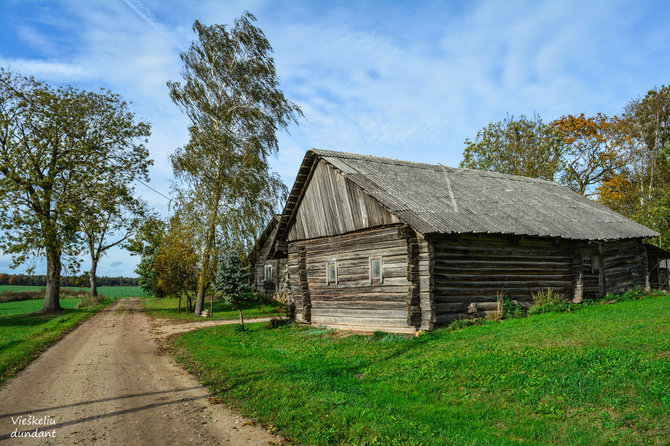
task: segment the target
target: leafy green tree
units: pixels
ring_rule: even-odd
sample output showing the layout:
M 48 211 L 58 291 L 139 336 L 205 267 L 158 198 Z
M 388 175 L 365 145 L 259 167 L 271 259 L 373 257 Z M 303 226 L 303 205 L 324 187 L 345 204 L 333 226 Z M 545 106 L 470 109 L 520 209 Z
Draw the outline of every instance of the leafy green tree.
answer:
M 156 287 L 160 295 L 169 296 L 174 296 L 179 298 L 177 311 L 180 312 L 182 298 L 187 297 L 187 313 L 191 311 L 191 301 L 196 291 L 198 278 L 198 256 L 192 242 L 190 230 L 182 224 L 179 218 L 173 217 L 170 222 L 169 229 L 163 240 L 162 246 L 155 256 Z
M 670 86 L 663 86 L 649 91 L 643 98 L 630 101 L 627 105 L 616 129 L 615 143 L 620 154 L 625 157 L 626 165 L 621 171 L 609 176 L 598 189 L 599 200 L 608 206 L 641 223 L 656 230 L 662 234 L 662 246 L 670 248 Z
M 464 159 L 461 163 L 460 167 L 531 177 L 541 178 L 553 181 L 561 166 L 562 145 L 549 126 L 543 123 L 539 115 L 535 115 L 531 118 L 522 115 L 516 119 L 512 116 L 507 116 L 504 120 L 497 122 L 492 122 L 486 127 L 478 131 L 474 141 L 466 139 L 465 143 L 466 147 L 463 153 Z
M 278 150 L 277 132 L 295 122 L 302 113 L 297 105 L 287 100 L 279 87 L 271 46 L 261 30 L 253 25 L 255 17 L 246 11 L 231 28 L 221 25 L 206 26 L 196 21 L 193 28 L 198 37 L 181 56 L 184 66 L 182 73 L 184 83 L 168 82 L 171 98 L 190 119 L 190 141 L 172 155 L 171 160 L 178 183 L 178 201 L 182 209 L 187 209 L 188 223 L 199 245 L 200 266 L 195 313 L 201 313 L 207 288 L 216 269 L 216 247 L 250 248 L 258 231 L 262 229 L 286 195 L 287 188 L 269 166 L 268 158 Z
M 128 166 L 134 166 L 131 174 L 146 177 L 148 170 L 148 152 L 142 143 L 150 133 L 149 125 L 141 122 L 136 123 L 127 105 L 119 96 L 107 91 L 93 93 L 79 90 L 70 86 L 54 88 L 31 77 L 23 77 L 0 68 L 0 223 L 3 233 L 0 237 L 0 248 L 13 255 L 13 267 L 35 256 L 45 256 L 47 265 L 47 281 L 44 305 L 41 311 L 50 313 L 60 311 L 59 298 L 61 274 L 64 263 L 74 265 L 81 246 L 79 214 L 82 197 L 87 197 L 98 177 L 122 184 L 129 178 Z
M 149 215 L 143 222 L 137 231 L 125 242 L 124 247 L 133 255 L 140 255 L 141 259 L 135 271 L 138 276 L 138 283 L 145 293 L 159 298 L 164 297 L 163 290 L 158 287 L 158 277 L 156 269 L 156 258 L 163 244 L 167 230 L 167 224 L 156 215 Z
M 78 217 L 82 234 L 88 249 L 91 262 L 89 273 L 90 292 L 92 296 L 98 296 L 96 274 L 98 265 L 103 255 L 111 248 L 121 245 L 133 235 L 141 226 L 148 211 L 145 203 L 134 197 L 132 188 L 125 184 L 93 184 L 89 189 L 89 194 L 81 200 Z M 127 180 L 132 182 L 132 177 Z
M 242 306 L 245 302 L 252 302 L 254 298 L 251 285 L 249 283 L 250 267 L 241 265 L 239 253 L 233 250 L 229 250 L 224 252 L 220 260 L 215 282 L 214 287 L 217 291 L 221 293 L 225 301 L 232 304 L 238 309 L 240 320 L 241 330 L 244 330 L 244 324 Z

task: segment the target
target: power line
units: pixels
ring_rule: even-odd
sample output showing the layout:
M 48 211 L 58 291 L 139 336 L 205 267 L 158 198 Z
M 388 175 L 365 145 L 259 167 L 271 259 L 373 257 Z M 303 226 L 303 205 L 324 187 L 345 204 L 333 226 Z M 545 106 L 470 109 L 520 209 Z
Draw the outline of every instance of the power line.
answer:
M 142 181 L 138 179 L 135 179 L 135 180 L 149 189 L 153 191 L 163 197 L 169 200 L 171 200 L 170 197 L 167 196 L 155 189 L 150 186 Z

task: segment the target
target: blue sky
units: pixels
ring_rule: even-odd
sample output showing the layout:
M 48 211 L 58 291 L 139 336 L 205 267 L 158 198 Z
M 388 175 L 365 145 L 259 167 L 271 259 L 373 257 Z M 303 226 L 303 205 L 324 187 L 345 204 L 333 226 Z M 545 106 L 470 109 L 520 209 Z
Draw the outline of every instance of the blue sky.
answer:
M 301 106 L 306 118 L 280 137 L 280 152 L 272 164 L 290 188 L 305 151 L 314 147 L 458 166 L 466 138 L 473 138 L 479 128 L 510 115 L 539 113 L 546 122 L 566 114 L 617 114 L 629 100 L 644 95 L 649 88 L 670 83 L 670 2 L 653 1 L 496 1 L 474 2 L 444 1 L 211 1 L 207 2 L 126 0 L 39 2 L 4 0 L 0 5 L 0 66 L 54 83 L 71 84 L 89 91 L 107 87 L 130 101 L 138 118 L 151 122 L 154 131 L 148 145 L 155 165 L 151 172 L 151 186 L 167 195 L 172 175 L 167 156 L 187 141 L 187 121 L 169 98 L 165 81 L 180 80 L 180 54 L 193 40 L 192 24 L 195 18 L 205 23 L 231 24 L 245 10 L 252 11 L 273 47 L 284 94 Z M 102 259 L 99 275 L 131 275 L 137 260 L 118 250 Z M 140 185 L 137 190 L 157 211 L 167 214 L 167 199 Z M 9 270 L 9 257 L 0 256 L 0 272 Z M 36 273 L 44 273 L 39 262 Z

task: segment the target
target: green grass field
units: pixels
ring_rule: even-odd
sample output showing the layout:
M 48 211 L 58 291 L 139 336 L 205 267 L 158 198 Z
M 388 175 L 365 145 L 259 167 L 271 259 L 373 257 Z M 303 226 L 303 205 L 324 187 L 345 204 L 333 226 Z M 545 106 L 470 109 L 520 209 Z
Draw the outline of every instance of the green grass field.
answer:
M 145 297 L 145 295 L 139 286 L 102 286 L 97 288 L 99 293 L 108 297 Z M 19 292 L 20 291 L 37 291 L 46 287 L 40 286 L 7 285 L 0 285 L 0 293 L 7 291 Z M 90 288 L 84 287 L 64 287 L 75 290 L 83 290 L 88 292 Z
M 41 315 L 29 314 L 42 308 L 43 300 L 31 300 L 15 302 L 0 303 L 0 385 L 17 372 L 26 366 L 50 344 L 56 340 L 65 332 L 72 329 L 106 305 L 102 304 L 92 308 L 75 309 L 79 299 L 61 299 L 60 303 L 63 310 L 59 315 Z
M 192 312 L 187 315 L 185 311 L 186 305 L 186 300 L 182 298 L 182 305 L 181 312 L 177 314 L 177 305 L 178 299 L 174 298 L 148 298 L 143 300 L 143 308 L 146 314 L 153 317 L 184 320 L 187 319 L 196 319 L 200 320 L 203 318 L 194 316 Z M 257 305 L 249 304 L 243 307 L 243 314 L 245 319 L 250 318 L 275 317 L 279 316 L 277 307 L 269 305 L 262 305 L 260 309 Z M 239 313 L 232 305 L 221 301 L 214 301 L 214 319 L 219 319 L 230 320 L 239 318 Z M 204 308 L 209 310 L 210 304 L 208 299 Z
M 336 332 L 316 327 L 290 326 L 272 329 L 253 323 L 249 331 L 240 333 L 226 325 L 188 333 L 175 340 L 175 356 L 227 403 L 239 408 L 242 412 L 276 429 L 297 444 L 435 445 L 534 444 L 596 445 L 605 444 L 670 444 L 670 295 L 612 304 L 588 306 L 570 313 L 551 313 L 481 325 L 453 331 L 444 329 L 414 337 L 381 333 L 343 337 Z

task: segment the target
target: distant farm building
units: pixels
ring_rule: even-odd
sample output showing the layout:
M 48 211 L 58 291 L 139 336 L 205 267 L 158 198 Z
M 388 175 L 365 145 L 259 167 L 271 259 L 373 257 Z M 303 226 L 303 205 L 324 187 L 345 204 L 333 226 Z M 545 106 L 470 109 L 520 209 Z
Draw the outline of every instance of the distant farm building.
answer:
M 286 273 L 286 258 L 273 259 L 268 257 L 269 250 L 273 243 L 277 232 L 280 216 L 276 215 L 272 219 L 257 241 L 250 258 L 253 269 L 253 278 L 255 291 L 270 295 L 274 295 L 278 290 L 278 285 L 281 286 L 281 275 Z
M 483 316 L 494 309 L 500 293 L 529 306 L 534 293 L 551 288 L 574 302 L 651 283 L 645 239 L 659 234 L 595 202 L 554 183 L 538 179 L 321 150 L 307 151 L 283 213 L 265 241 L 269 258 L 288 258 L 290 293 L 297 321 L 348 329 L 399 331 L 429 330 L 469 316 Z M 257 287 L 261 283 L 257 266 Z

